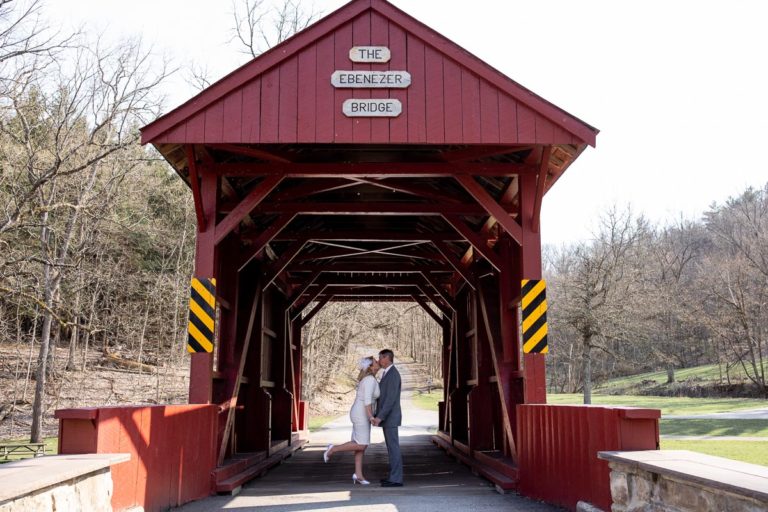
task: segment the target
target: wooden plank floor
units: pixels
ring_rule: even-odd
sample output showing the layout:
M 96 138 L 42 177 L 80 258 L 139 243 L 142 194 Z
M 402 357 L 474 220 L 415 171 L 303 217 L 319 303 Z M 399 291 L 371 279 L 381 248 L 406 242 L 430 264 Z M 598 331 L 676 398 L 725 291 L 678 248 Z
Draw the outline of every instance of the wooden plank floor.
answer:
M 365 477 L 371 482 L 371 486 L 351 485 L 354 463 L 352 453 L 339 453 L 326 465 L 321 456 L 328 443 L 340 444 L 350 439 L 351 424 L 347 416 L 342 416 L 311 435 L 309 444 L 263 476 L 248 483 L 237 496 L 217 496 L 181 507 L 184 512 L 232 511 L 254 511 L 285 512 L 291 511 L 396 512 L 480 512 L 500 511 L 521 512 L 550 512 L 562 509 L 511 494 L 500 495 L 489 482 L 471 473 L 469 469 L 456 461 L 430 441 L 437 427 L 437 412 L 414 407 L 410 397 L 422 384 L 418 367 L 411 362 L 399 359 L 397 366 L 403 378 L 403 394 L 402 398 L 403 426 L 399 429 L 404 465 L 404 488 L 382 488 L 378 481 L 388 476 L 387 454 L 381 428 L 372 428 L 371 444 L 366 452 L 364 463 Z
M 386 449 L 383 444 L 373 444 L 366 453 L 365 467 L 371 486 L 352 485 L 353 461 L 351 454 L 340 454 L 327 464 L 321 460 L 325 445 L 315 442 L 263 476 L 246 485 L 238 496 L 218 496 L 184 506 L 180 510 L 191 512 L 222 510 L 283 512 L 288 511 L 405 512 L 496 511 L 545 512 L 560 510 L 555 507 L 529 500 L 513 494 L 499 495 L 487 481 L 472 474 L 469 469 L 458 463 L 430 442 L 428 434 L 406 436 L 401 439 L 404 458 L 405 486 L 401 488 L 381 488 L 378 480 L 387 476 L 387 462 Z

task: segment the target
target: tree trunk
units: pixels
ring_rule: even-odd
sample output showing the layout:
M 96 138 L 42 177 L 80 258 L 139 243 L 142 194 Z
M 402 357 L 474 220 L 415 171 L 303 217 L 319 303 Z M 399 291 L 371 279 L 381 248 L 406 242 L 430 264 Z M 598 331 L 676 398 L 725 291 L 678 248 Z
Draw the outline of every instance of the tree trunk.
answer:
M 586 336 L 583 341 L 584 342 L 583 353 L 583 376 L 584 380 L 583 395 L 583 403 L 588 405 L 592 403 L 591 397 L 592 395 L 592 377 L 591 336 Z
M 670 364 L 670 365 L 667 366 L 667 384 L 670 384 L 675 382 L 675 370 L 674 366 Z
M 53 319 L 50 310 L 53 306 L 53 295 L 50 289 L 50 265 L 46 263 L 44 271 L 45 304 L 48 309 L 43 312 L 43 323 L 41 337 L 41 344 L 38 359 L 38 366 L 36 372 L 36 378 L 35 393 L 32 414 L 32 422 L 30 438 L 30 442 L 34 443 L 38 443 L 42 442 L 42 435 L 47 362 L 50 343 L 51 326 Z

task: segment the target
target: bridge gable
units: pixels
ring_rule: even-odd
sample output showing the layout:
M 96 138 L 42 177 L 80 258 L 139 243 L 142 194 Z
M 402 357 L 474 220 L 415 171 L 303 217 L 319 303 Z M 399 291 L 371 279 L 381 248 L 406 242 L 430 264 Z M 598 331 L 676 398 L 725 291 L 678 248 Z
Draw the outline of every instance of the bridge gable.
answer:
M 281 144 L 345 143 L 376 144 L 594 144 L 596 130 L 534 94 L 384 0 L 354 0 L 307 29 L 243 66 L 178 108 L 142 129 L 142 142 L 158 144 L 204 143 Z M 412 77 L 408 88 L 335 88 L 330 79 L 335 71 L 405 71 Z M 403 112 L 398 117 L 349 117 L 343 113 L 344 101 L 351 100 L 397 100 Z M 390 49 L 391 59 L 385 63 L 360 63 L 350 61 L 350 49 L 359 46 L 381 46 Z

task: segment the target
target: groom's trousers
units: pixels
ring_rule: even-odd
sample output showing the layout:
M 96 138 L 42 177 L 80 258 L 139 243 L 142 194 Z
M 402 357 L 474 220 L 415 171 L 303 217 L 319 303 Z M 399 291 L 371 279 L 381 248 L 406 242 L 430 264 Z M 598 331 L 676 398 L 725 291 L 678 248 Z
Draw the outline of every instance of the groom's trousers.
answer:
M 383 432 L 387 449 L 390 469 L 388 480 L 392 482 L 403 483 L 403 468 L 402 457 L 400 449 L 398 427 L 384 427 Z

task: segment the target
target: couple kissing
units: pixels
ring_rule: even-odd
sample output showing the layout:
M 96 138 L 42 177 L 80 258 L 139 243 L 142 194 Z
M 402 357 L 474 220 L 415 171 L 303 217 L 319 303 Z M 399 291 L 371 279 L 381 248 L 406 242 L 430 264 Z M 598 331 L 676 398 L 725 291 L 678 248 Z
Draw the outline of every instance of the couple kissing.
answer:
M 400 403 L 401 385 L 400 375 L 394 364 L 394 354 L 392 350 L 386 349 L 379 352 L 378 358 L 372 356 L 361 359 L 359 363 L 359 372 L 355 399 L 350 411 L 350 417 L 353 426 L 351 440 L 341 445 L 329 444 L 323 455 L 326 464 L 334 454 L 347 451 L 354 452 L 355 470 L 352 476 L 353 484 L 370 485 L 369 481 L 365 478 L 363 470 L 363 460 L 365 451 L 370 443 L 371 426 L 382 427 L 388 454 L 389 468 L 389 476 L 380 482 L 383 487 L 403 487 L 403 464 L 400 450 L 398 428 L 401 424 L 402 416 Z M 381 373 L 378 381 L 376 377 Z

